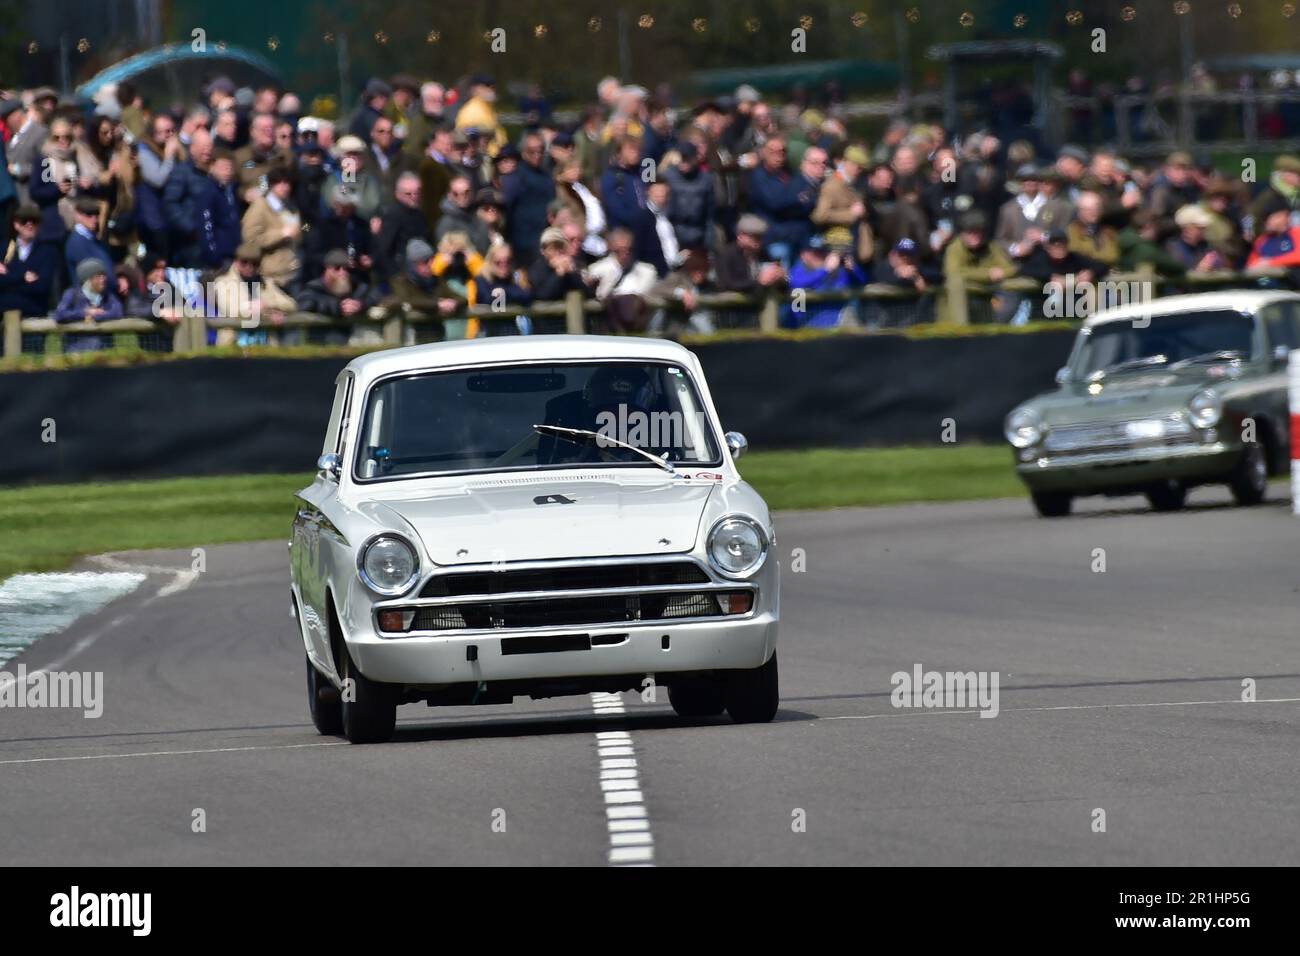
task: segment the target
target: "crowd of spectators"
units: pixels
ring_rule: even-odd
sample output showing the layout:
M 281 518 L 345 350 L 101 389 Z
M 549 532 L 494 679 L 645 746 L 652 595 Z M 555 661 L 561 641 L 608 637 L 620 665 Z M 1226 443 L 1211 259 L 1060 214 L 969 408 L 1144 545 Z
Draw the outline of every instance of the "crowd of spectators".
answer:
M 437 334 L 456 337 L 533 332 L 533 320 L 470 318 L 466 305 L 526 306 L 576 292 L 602 301 L 597 330 L 657 334 L 712 331 L 718 316 L 700 301 L 706 293 L 798 289 L 818 292 L 876 283 L 924 293 L 959 275 L 969 283 L 994 285 L 1013 276 L 1083 282 L 1148 265 L 1165 275 L 1300 264 L 1300 158 L 1283 155 L 1259 184 L 1218 172 L 1209 158 L 1176 152 L 1152 164 L 1131 163 L 1110 148 L 1068 145 L 1044 157 L 1026 139 L 1005 143 L 988 131 L 956 137 L 935 124 L 893 120 L 874 145 L 853 137 L 835 112 L 768 102 L 752 87 L 679 109 L 670 94 L 606 79 L 576 125 L 557 124 L 543 100 L 531 102 L 525 126 L 511 134 L 500 121 L 493 77 L 477 75 L 454 87 L 403 75 L 366 82 L 356 112 L 340 122 L 307 114 L 297 94 L 270 86 L 249 90 L 216 76 L 183 108 L 158 108 L 126 83 L 103 88 L 92 103 L 68 101 L 49 88 L 0 92 L 0 309 L 75 321 L 151 313 L 173 322 L 197 295 L 207 313 L 257 319 L 255 329 L 222 329 L 218 341 L 262 342 L 294 310 L 356 319 L 352 341 L 378 338 L 376 320 L 396 308 L 441 318 Z M 850 306 L 814 298 L 785 306 L 781 321 L 791 327 L 830 327 L 865 319 Z M 996 301 L 995 320 L 1023 323 L 1031 310 L 1010 294 Z M 83 337 L 78 347 L 99 348 L 101 338 Z

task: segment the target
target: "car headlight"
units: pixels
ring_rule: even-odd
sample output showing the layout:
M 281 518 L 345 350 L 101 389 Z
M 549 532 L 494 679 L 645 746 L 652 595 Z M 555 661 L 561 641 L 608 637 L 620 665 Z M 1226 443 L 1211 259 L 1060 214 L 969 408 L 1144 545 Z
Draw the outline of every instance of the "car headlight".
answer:
M 1208 428 L 1217 424 L 1222 417 L 1223 407 L 1222 400 L 1217 393 L 1210 389 L 1205 389 L 1195 394 L 1189 403 L 1189 416 L 1193 424 L 1198 428 Z
M 722 518 L 715 523 L 708 536 L 707 549 L 710 562 L 722 574 L 733 577 L 741 577 L 749 575 L 761 565 L 769 548 L 767 535 L 758 523 L 748 517 L 733 515 Z
M 1019 449 L 1027 448 L 1038 443 L 1042 437 L 1042 430 L 1040 418 L 1031 408 L 1021 408 L 1012 412 L 1006 420 L 1004 432 L 1007 439 L 1012 446 Z
M 361 580 L 372 590 L 384 596 L 399 596 L 409 590 L 418 576 L 419 562 L 415 549 L 402 537 L 389 533 L 375 535 L 364 545 L 358 556 L 358 569 Z

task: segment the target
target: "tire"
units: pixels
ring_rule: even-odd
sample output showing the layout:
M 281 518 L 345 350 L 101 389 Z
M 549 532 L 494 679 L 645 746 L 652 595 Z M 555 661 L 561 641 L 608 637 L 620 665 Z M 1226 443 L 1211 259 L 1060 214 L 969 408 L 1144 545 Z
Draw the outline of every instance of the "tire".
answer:
M 668 691 L 670 703 L 678 716 L 689 718 L 710 717 L 720 715 L 726 707 L 722 686 L 719 681 L 707 678 L 691 678 L 669 684 Z
M 353 744 L 380 743 L 390 739 L 395 727 L 397 696 L 393 686 L 369 680 L 358 669 L 344 646 L 343 651 L 343 678 L 353 680 L 353 700 L 348 700 L 346 694 L 342 695 L 341 705 L 343 734 Z
M 1073 495 L 1067 492 L 1032 492 L 1031 496 L 1035 509 L 1040 517 L 1049 518 L 1063 517 L 1069 515 L 1072 507 Z
M 306 662 L 309 705 L 313 723 L 321 735 L 337 735 L 342 732 L 343 722 L 340 695 L 338 690 L 312 663 L 308 656 Z
M 1263 501 L 1267 492 L 1268 480 L 1268 469 L 1264 446 L 1258 442 L 1250 442 L 1245 444 L 1242 456 L 1229 482 L 1230 489 L 1237 504 L 1243 506 L 1257 505 Z
M 1180 482 L 1170 480 L 1151 487 L 1146 493 L 1152 509 L 1158 512 L 1170 512 L 1182 509 L 1185 505 L 1187 490 Z
M 779 688 L 777 657 L 775 650 L 770 659 L 758 668 L 731 672 L 727 677 L 723 686 L 723 694 L 726 710 L 736 723 L 759 723 L 770 722 L 776 714 L 779 704 Z

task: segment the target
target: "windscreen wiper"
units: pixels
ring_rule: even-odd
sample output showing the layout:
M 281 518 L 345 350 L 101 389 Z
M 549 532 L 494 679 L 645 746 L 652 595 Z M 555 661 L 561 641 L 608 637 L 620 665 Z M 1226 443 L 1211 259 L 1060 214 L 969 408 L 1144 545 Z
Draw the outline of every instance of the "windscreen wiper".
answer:
M 612 445 L 630 450 L 676 477 L 683 477 L 667 460 L 667 455 L 661 458 L 633 445 L 589 429 L 577 429 L 547 424 L 536 424 L 532 426 L 538 433 L 576 440 L 580 443 L 601 446 Z

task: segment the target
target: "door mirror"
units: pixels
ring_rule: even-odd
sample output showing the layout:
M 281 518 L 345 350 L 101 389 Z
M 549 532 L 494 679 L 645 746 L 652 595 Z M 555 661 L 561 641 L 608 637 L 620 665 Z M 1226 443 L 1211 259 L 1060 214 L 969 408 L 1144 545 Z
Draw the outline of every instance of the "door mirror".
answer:
M 1063 367 L 1058 369 L 1055 375 L 1055 381 L 1058 386 L 1063 386 L 1068 384 L 1072 381 L 1072 377 L 1068 367 Z
M 1273 363 L 1275 367 L 1286 367 L 1289 361 L 1290 349 L 1287 345 L 1276 345 L 1272 352 Z
M 731 456 L 733 460 L 738 460 L 744 455 L 748 448 L 748 444 L 747 440 L 743 434 L 736 432 L 727 432 L 724 437 Z
M 317 463 L 318 469 L 336 480 L 338 479 L 341 473 L 341 467 L 342 463 L 341 456 L 335 453 L 325 453 L 320 456 Z

